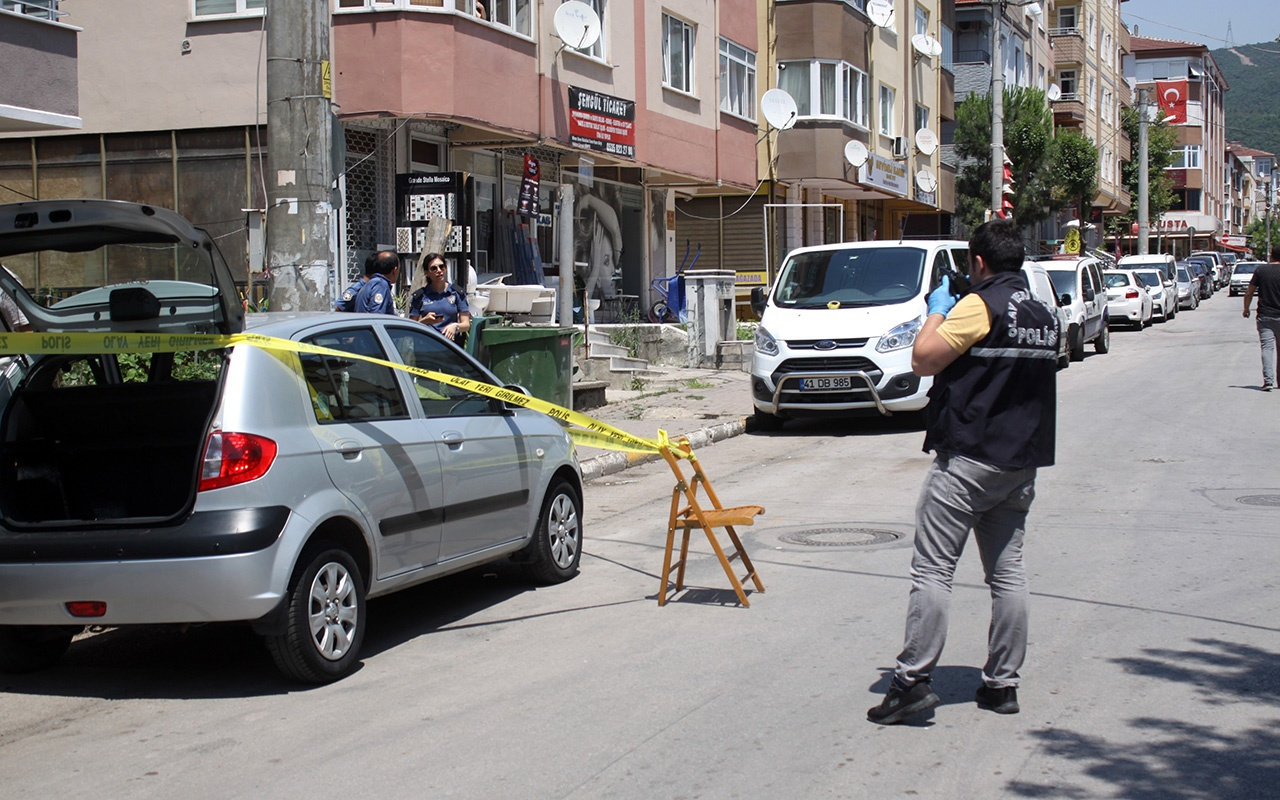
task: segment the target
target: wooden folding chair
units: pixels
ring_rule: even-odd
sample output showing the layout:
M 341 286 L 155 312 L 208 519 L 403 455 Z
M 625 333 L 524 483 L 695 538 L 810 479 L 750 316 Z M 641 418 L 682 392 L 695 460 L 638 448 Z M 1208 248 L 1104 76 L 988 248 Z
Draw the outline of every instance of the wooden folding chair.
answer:
M 757 591 L 763 593 L 765 589 L 734 528 L 738 525 L 752 525 L 755 517 L 766 510 L 760 505 L 752 505 L 724 508 L 720 502 L 685 438 L 676 443 L 666 441 L 660 451 L 676 476 L 677 484 L 673 491 L 658 603 L 661 607 L 667 603 L 671 569 L 676 569 L 675 591 L 683 590 L 691 530 L 702 528 L 744 608 L 750 606 L 742 584 L 749 578 Z M 724 528 L 735 551 L 727 557 L 714 532 L 714 528 Z M 673 450 L 682 453 L 692 466 L 693 474 L 687 482 L 679 462 L 681 458 Z M 676 529 L 683 530 L 679 560 L 672 564 Z M 729 562 L 739 559 L 747 571 L 740 579 Z M 711 507 L 705 509 L 698 499 L 699 487 L 703 489 Z M 682 494 L 687 504 L 681 507 Z

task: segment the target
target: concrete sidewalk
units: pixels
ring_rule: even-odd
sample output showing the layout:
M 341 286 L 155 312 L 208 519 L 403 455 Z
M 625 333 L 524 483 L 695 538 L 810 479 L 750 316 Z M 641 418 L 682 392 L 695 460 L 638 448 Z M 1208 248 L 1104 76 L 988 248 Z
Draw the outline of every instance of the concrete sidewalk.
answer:
M 751 414 L 750 375 L 744 371 L 666 367 L 654 367 L 661 375 L 646 379 L 643 388 L 636 390 L 606 390 L 607 405 L 584 412 L 589 416 L 640 437 L 655 439 L 660 428 L 672 437 L 687 436 L 694 449 L 743 433 L 747 417 Z M 580 447 L 579 456 L 584 478 L 588 480 L 615 473 L 632 465 L 660 458 L 657 454 L 633 453 Z

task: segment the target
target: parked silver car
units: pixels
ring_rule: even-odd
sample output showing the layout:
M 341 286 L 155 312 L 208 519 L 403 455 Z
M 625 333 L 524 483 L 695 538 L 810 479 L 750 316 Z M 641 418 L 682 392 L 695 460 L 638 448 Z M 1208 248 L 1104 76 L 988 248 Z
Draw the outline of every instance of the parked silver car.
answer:
M 1179 309 L 1197 310 L 1199 303 L 1199 279 L 1191 274 L 1186 266 L 1177 266 L 1177 290 Z
M 58 660 L 80 627 L 247 621 L 263 636 L 277 665 L 290 677 L 314 684 L 339 679 L 355 668 L 367 623 L 366 600 L 498 558 L 514 558 L 539 582 L 565 581 L 577 572 L 582 546 L 582 485 L 573 445 L 565 428 L 550 417 L 360 358 L 370 357 L 494 384 L 493 375 L 429 327 L 393 316 L 328 313 L 244 315 L 228 271 L 208 236 L 164 209 L 109 201 L 49 201 L 0 206 L 0 258 L 42 249 L 48 257 L 137 269 L 158 262 L 168 274 L 206 279 L 156 281 L 101 288 L 43 308 L 7 274 L 0 279 L 39 332 L 140 332 L 154 334 L 156 352 L 43 353 L 7 385 L 0 453 L 0 670 L 34 670 Z M 247 342 L 217 351 L 163 352 L 159 344 L 173 334 L 234 334 L 240 330 L 330 349 L 353 357 L 264 348 Z

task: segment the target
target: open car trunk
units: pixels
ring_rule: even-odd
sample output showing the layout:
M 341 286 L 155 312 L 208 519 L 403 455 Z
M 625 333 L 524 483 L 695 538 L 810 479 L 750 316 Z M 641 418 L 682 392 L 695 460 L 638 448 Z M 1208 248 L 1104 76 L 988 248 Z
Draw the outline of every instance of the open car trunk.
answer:
M 141 524 L 171 519 L 192 507 L 198 482 L 205 437 L 218 395 L 217 380 L 164 381 L 92 385 L 52 385 L 36 372 L 12 397 L 3 418 L 3 437 L 0 441 L 0 509 L 9 525 L 54 525 L 63 521 L 71 523 Z

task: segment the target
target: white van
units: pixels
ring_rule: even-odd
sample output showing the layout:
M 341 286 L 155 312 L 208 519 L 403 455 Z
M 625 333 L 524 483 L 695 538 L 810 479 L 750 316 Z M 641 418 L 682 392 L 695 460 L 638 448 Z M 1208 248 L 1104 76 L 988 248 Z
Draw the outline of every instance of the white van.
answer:
M 766 299 L 763 289 L 753 293 L 753 305 L 761 317 L 751 369 L 755 427 L 776 430 L 786 418 L 871 411 L 883 414 L 924 409 L 932 379 L 916 376 L 911 369 L 911 348 L 927 316 L 927 296 L 947 272 L 968 273 L 968 242 L 950 241 L 871 241 L 800 248 L 788 254 Z

